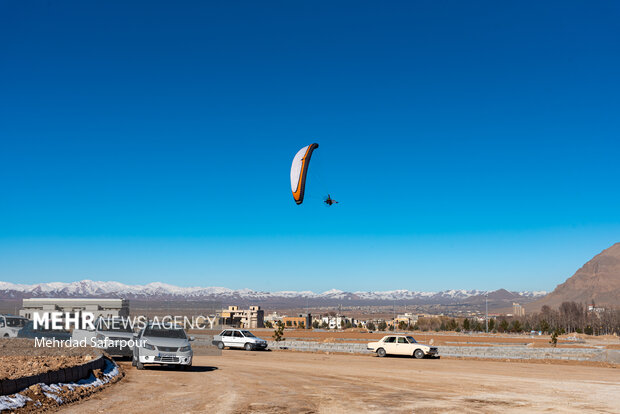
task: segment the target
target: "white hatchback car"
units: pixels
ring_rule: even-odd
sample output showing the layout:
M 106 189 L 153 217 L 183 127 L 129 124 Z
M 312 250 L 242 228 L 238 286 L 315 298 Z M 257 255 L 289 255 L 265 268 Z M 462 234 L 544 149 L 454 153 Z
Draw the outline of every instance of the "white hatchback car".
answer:
M 215 335 L 212 343 L 220 349 L 224 349 L 225 347 L 234 348 L 243 348 L 248 351 L 257 350 L 265 350 L 269 344 L 264 340 L 255 336 L 249 330 L 231 329 L 227 329 L 222 331 L 219 335 Z
M 420 359 L 426 356 L 437 356 L 437 348 L 418 343 L 412 336 L 402 335 L 389 335 L 382 338 L 380 341 L 368 343 L 367 348 L 368 349 L 376 353 L 379 357 L 383 357 L 387 355 L 408 355 Z

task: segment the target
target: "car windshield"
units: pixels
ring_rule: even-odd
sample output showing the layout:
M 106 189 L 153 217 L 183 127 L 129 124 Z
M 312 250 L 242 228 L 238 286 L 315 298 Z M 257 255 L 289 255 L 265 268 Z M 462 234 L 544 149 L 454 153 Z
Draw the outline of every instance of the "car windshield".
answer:
M 181 329 L 164 329 L 157 327 L 150 326 L 146 328 L 146 329 L 143 335 L 145 337 L 151 337 L 170 338 L 183 339 L 187 339 L 185 332 Z
M 407 341 L 408 339 L 409 343 L 417 343 L 417 341 L 411 336 L 407 336 Z
M 247 337 L 255 337 L 250 331 L 244 330 L 245 331 L 241 331 L 244 336 Z
M 26 319 L 18 318 L 6 318 L 6 323 L 8 327 L 24 327 L 27 321 Z

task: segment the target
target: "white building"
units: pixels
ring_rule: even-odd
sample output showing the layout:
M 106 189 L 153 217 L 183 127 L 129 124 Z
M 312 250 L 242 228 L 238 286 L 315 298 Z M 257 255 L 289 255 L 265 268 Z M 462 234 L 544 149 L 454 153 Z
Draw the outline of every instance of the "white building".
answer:
M 85 298 L 73 298 L 69 299 L 59 298 L 34 298 L 30 299 L 23 299 L 22 309 L 19 311 L 19 315 L 33 320 L 35 314 L 41 315 L 46 312 L 58 312 L 74 314 L 79 313 L 93 313 L 95 320 L 99 317 L 107 318 L 112 317 L 129 317 L 129 301 L 125 299 Z

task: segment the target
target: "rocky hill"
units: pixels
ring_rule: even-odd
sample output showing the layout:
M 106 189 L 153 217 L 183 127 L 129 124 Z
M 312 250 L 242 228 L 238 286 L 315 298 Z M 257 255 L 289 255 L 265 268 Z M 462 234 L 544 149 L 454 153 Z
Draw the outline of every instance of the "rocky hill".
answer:
M 573 301 L 588 304 L 594 303 L 598 306 L 609 306 L 620 307 L 620 243 L 616 243 L 593 258 L 585 264 L 572 276 L 563 283 L 559 285 L 548 295 L 526 306 L 527 310 L 538 311 L 544 304 L 555 308 L 565 301 Z

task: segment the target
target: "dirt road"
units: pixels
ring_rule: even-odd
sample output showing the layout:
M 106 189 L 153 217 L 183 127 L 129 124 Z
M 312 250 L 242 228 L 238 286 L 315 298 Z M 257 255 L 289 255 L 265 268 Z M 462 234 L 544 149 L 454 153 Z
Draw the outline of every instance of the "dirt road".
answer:
M 620 413 L 620 369 L 581 366 L 456 360 L 417 360 L 409 358 L 380 358 L 369 356 L 333 355 L 287 352 L 251 352 L 226 350 L 222 356 L 196 357 L 193 372 L 174 371 L 164 368 L 153 368 L 140 372 L 123 362 L 127 375 L 124 380 L 81 404 L 65 408 L 64 413 L 83 413 L 114 412 L 133 413 L 156 412 L 182 413 L 197 412 L 224 413 L 341 413 L 355 412 L 476 413 L 515 412 Z

